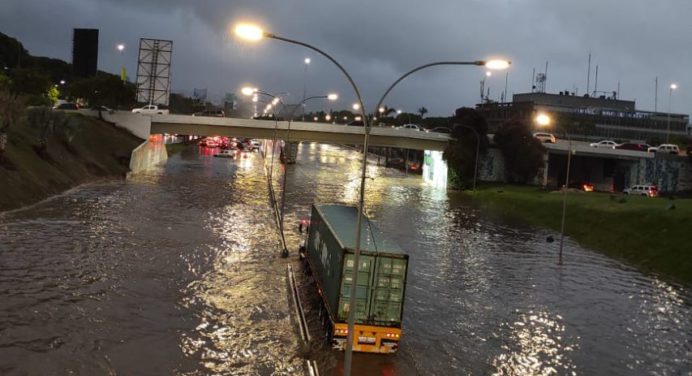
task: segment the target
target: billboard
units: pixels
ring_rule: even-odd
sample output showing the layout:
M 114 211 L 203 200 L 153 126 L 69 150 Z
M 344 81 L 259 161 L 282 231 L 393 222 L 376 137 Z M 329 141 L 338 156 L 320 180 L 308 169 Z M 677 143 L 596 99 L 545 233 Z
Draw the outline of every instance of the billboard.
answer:
M 81 29 L 75 28 L 73 31 L 73 46 L 72 57 L 73 73 L 78 77 L 89 77 L 97 74 L 99 29 Z
M 171 68 L 172 48 L 173 42 L 168 40 L 151 39 L 141 38 L 139 46 L 137 77 L 137 101 L 143 103 L 165 105 L 169 104 L 171 73 Z

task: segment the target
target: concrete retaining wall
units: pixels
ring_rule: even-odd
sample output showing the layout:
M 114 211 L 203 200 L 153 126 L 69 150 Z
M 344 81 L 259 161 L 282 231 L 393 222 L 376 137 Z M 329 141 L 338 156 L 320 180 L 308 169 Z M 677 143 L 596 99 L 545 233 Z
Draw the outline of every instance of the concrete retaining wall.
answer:
M 642 159 L 631 167 L 626 186 L 637 184 L 655 184 L 658 188 L 660 192 L 676 192 L 692 190 L 692 164 L 688 158 L 683 158 L 661 154 L 652 159 Z
M 127 130 L 134 135 L 143 139 L 148 139 L 151 129 L 151 116 L 131 113 L 126 111 L 115 111 L 111 113 L 107 112 L 102 112 L 102 116 L 105 121 L 115 124 L 118 127 Z M 94 117 L 98 117 L 98 111 L 88 110 L 80 110 L 79 113 Z
M 130 162 L 130 172 L 128 176 L 142 172 L 152 168 L 164 162 L 169 158 L 163 141 L 155 138 L 151 138 L 140 145 L 132 151 Z

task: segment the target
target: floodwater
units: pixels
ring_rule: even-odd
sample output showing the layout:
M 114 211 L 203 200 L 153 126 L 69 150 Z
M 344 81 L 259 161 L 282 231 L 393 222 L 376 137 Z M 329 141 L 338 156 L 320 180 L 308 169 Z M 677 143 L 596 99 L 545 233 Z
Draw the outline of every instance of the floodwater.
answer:
M 304 375 L 302 353 L 318 360 L 322 375 L 340 374 L 343 355 L 325 347 L 314 308 L 315 294 L 307 278 L 300 278 L 313 340 L 310 351 L 300 347 L 285 280 L 286 263 L 296 263 L 298 220 L 309 217 L 309 205 L 314 202 L 357 202 L 361 155 L 349 148 L 306 143 L 300 146 L 297 163 L 286 168 L 286 230 L 291 253 L 289 260 L 278 258 L 280 243 L 269 202 L 263 159 L 255 152 L 230 161 L 192 150 L 172 158 L 165 166 L 131 180 L 85 186 L 29 208 L 0 215 L 0 374 L 176 375 Z M 457 195 L 425 186 L 419 177 L 372 165 L 368 170 L 366 212 L 380 228 L 392 235 L 411 256 L 400 352 L 392 356 L 354 355 L 354 375 L 538 375 L 591 374 L 687 375 L 692 371 L 692 295 L 687 287 L 675 285 L 580 247 L 567 239 L 563 265 L 557 264 L 557 244 L 544 242 L 549 232 L 512 223 L 497 215 L 490 215 Z M 280 198 L 284 168 L 275 159 L 271 172 Z

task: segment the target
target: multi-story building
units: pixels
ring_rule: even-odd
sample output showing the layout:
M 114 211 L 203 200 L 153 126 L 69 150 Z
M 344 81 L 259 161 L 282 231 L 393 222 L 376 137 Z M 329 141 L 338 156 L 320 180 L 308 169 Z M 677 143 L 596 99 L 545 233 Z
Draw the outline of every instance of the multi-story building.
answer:
M 692 129 L 689 123 L 689 115 L 636 110 L 634 101 L 617 99 L 615 92 L 612 96 L 593 97 L 588 95 L 578 96 L 568 92 L 561 92 L 557 94 L 535 92 L 529 93 L 514 94 L 511 102 L 504 103 L 492 102 L 477 104 L 476 109 L 484 115 L 489 125 L 489 132 L 493 133 L 501 124 L 509 120 L 519 120 L 533 125 L 533 120 L 538 113 L 547 113 L 557 125 L 556 133 L 568 132 L 573 139 L 613 139 L 617 141 L 642 141 L 654 144 L 662 142 L 669 138 L 672 140 L 681 136 L 690 136 Z

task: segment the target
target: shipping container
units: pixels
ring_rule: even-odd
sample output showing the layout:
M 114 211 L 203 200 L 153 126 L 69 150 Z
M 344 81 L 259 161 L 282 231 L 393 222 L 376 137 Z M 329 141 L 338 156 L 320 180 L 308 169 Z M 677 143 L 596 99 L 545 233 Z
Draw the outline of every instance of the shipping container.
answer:
M 397 352 L 400 338 L 408 263 L 408 255 L 394 242 L 385 236 L 368 218 L 364 217 L 361 226 L 361 242 L 356 293 L 356 322 L 353 351 L 385 353 Z M 357 208 L 349 206 L 332 204 L 330 205 L 313 205 L 306 247 L 308 265 L 314 276 L 322 302 L 323 320 L 329 340 L 333 348 L 343 350 L 346 344 L 348 312 L 355 252 Z

